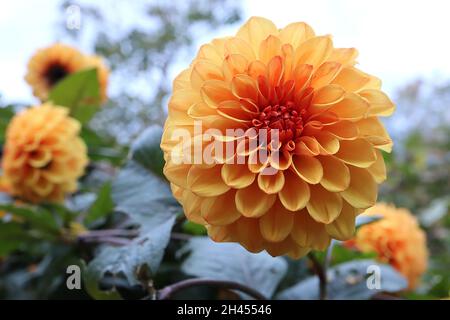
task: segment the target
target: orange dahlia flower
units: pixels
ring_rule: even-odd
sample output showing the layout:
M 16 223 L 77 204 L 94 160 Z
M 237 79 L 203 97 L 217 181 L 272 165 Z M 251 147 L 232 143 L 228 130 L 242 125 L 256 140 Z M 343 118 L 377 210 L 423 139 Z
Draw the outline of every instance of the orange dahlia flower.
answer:
M 343 240 L 353 236 L 356 215 L 376 203 L 377 185 L 386 178 L 385 166 L 381 150 L 390 151 L 393 143 L 378 117 L 390 115 L 395 106 L 380 89 L 380 80 L 355 68 L 357 50 L 352 48 L 334 48 L 330 36 L 316 36 L 310 26 L 304 23 L 292 23 L 280 30 L 268 19 L 254 17 L 247 21 L 233 37 L 220 38 L 202 46 L 192 64 L 175 79 L 161 146 L 164 152 L 166 162 L 164 173 L 170 182 L 175 196 L 182 205 L 188 219 L 206 226 L 212 240 L 239 242 L 251 252 L 266 250 L 273 256 L 288 254 L 293 257 L 303 256 L 311 249 L 325 249 L 333 238 Z M 213 154 L 215 162 L 178 161 L 198 155 L 196 144 Z M 270 138 L 276 131 L 279 143 L 254 144 L 263 134 Z M 200 120 L 203 130 L 214 129 L 214 133 L 206 135 L 195 129 Z M 188 134 L 190 142 L 180 147 L 180 136 Z M 233 129 L 241 134 L 228 135 L 226 129 Z M 223 145 L 227 152 L 225 158 L 219 147 Z M 260 156 L 260 151 L 267 152 L 267 157 Z M 246 134 L 255 131 L 256 136 Z
M 33 94 L 42 101 L 46 101 L 51 88 L 61 80 L 70 74 L 82 70 L 92 68 L 97 68 L 101 95 L 103 102 L 106 98 L 106 90 L 108 81 L 109 71 L 99 57 L 93 56 L 86 56 L 76 49 L 67 45 L 57 43 L 49 47 L 37 51 L 30 60 L 28 64 L 28 70 L 25 79 L 33 89 Z
M 405 276 L 408 281 L 410 289 L 414 289 L 419 282 L 421 275 L 426 271 L 428 254 L 425 233 L 420 228 L 415 217 L 406 209 L 402 208 L 397 208 L 391 205 L 380 203 L 365 211 L 364 215 L 372 216 L 377 215 L 382 216 L 381 220 L 362 226 L 357 232 L 355 238 L 346 242 L 346 246 L 352 246 L 364 252 L 376 252 L 380 261 L 391 264 L 396 269 Z
M 68 109 L 64 107 L 53 106 L 49 104 L 44 104 L 39 106 L 32 107 L 20 113 L 13 118 L 7 128 L 5 145 L 2 163 L 3 173 L 10 186 L 10 193 L 27 201 L 36 202 L 48 201 L 59 202 L 63 201 L 65 194 L 77 190 L 77 180 L 83 173 L 88 162 L 86 146 L 83 141 L 78 135 L 80 130 L 80 122 L 68 116 Z

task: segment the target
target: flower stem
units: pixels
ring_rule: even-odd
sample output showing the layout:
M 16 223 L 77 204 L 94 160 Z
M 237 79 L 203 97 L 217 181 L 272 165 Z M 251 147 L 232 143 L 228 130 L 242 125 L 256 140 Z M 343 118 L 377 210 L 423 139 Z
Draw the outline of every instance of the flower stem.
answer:
M 322 265 L 320 262 L 312 252 L 310 252 L 309 254 L 308 252 L 308 257 L 312 263 L 312 268 L 315 274 L 318 276 L 319 280 L 319 299 L 322 300 L 326 300 L 327 298 L 327 285 L 326 264 Z
M 257 291 L 251 288 L 236 282 L 230 281 L 207 279 L 187 279 L 165 287 L 158 292 L 158 300 L 167 300 L 171 298 L 174 294 L 191 287 L 202 286 L 210 286 L 217 287 L 225 289 L 237 290 L 242 292 L 258 300 L 266 300 L 267 298 Z

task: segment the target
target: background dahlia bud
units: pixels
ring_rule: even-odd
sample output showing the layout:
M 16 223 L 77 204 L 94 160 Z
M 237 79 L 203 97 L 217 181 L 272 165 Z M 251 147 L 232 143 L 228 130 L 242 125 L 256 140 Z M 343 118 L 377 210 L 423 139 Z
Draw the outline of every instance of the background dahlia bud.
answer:
M 39 106 L 32 107 L 16 115 L 11 121 L 7 128 L 6 139 L 2 163 L 4 177 L 8 181 L 11 193 L 27 201 L 36 202 L 49 201 L 62 202 L 66 193 L 74 192 L 77 188 L 77 180 L 83 173 L 88 162 L 86 146 L 79 136 L 80 124 L 77 120 L 69 117 L 67 108 L 44 104 Z
M 233 37 L 216 39 L 202 46 L 192 64 L 175 79 L 161 146 L 165 153 L 166 164 L 164 172 L 188 219 L 206 226 L 212 240 L 239 242 L 250 251 L 257 252 L 265 249 L 273 256 L 288 254 L 293 257 L 301 257 L 312 249 L 325 250 L 332 238 L 343 240 L 353 237 L 356 215 L 376 203 L 377 185 L 386 178 L 385 165 L 381 151 L 391 151 L 392 141 L 378 117 L 391 115 L 395 106 L 380 89 L 380 80 L 354 67 L 357 51 L 353 48 L 334 48 L 330 36 L 316 36 L 311 27 L 304 23 L 293 23 L 279 29 L 268 19 L 254 17 L 248 20 Z M 180 154 L 190 156 L 199 140 L 203 150 L 212 150 L 216 161 L 212 164 L 198 163 L 179 163 Z M 250 131 L 263 134 L 278 133 L 279 144 L 269 143 L 252 147 L 252 139 L 245 135 Z M 203 140 L 194 129 L 195 121 L 201 121 L 203 130 L 215 129 L 212 140 Z M 190 143 L 180 146 L 180 131 L 192 137 Z M 225 129 L 240 129 L 238 136 L 230 136 Z M 226 146 L 227 154 L 223 158 L 220 141 Z M 266 159 L 259 155 L 260 149 L 268 155 Z
M 420 228 L 416 219 L 407 209 L 393 207 L 395 206 L 380 203 L 365 211 L 363 215 L 374 216 L 382 216 L 381 220 L 362 226 L 357 232 L 355 238 L 346 242 L 347 246 L 355 247 L 364 252 L 375 252 L 380 261 L 390 264 L 408 279 L 409 289 L 413 289 L 418 285 L 421 275 L 426 271 L 427 265 L 428 252 L 426 244 L 426 235 Z
M 32 57 L 28 64 L 28 70 L 25 79 L 33 90 L 33 94 L 42 101 L 47 101 L 49 93 L 53 86 L 70 74 L 86 69 L 97 68 L 100 90 L 102 101 L 106 101 L 106 91 L 108 83 L 109 71 L 103 62 L 100 57 L 84 55 L 74 47 L 58 43 L 46 48 L 38 50 Z

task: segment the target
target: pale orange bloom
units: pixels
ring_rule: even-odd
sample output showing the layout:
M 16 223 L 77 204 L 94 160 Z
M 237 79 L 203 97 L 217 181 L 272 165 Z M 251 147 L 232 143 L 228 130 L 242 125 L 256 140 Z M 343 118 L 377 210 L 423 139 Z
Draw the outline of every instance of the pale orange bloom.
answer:
M 175 196 L 182 205 L 188 219 L 206 226 L 212 240 L 239 242 L 252 253 L 266 250 L 273 256 L 288 254 L 293 257 L 301 257 L 312 249 L 324 250 L 332 238 L 343 240 L 353 236 L 356 215 L 376 203 L 377 185 L 387 177 L 381 151 L 391 151 L 392 141 L 378 117 L 390 115 L 394 109 L 393 103 L 380 89 L 380 80 L 355 68 L 357 53 L 355 48 L 334 48 L 330 36 L 316 36 L 310 26 L 304 23 L 292 23 L 280 30 L 268 19 L 255 17 L 248 20 L 233 37 L 219 38 L 202 46 L 189 68 L 181 72 L 175 79 L 161 146 L 164 151 L 166 163 L 164 173 L 170 182 Z M 231 144 L 234 157 L 245 156 L 245 164 L 232 163 L 216 154 L 216 162 L 212 164 L 178 164 L 173 157 L 177 154 L 191 152 L 193 148 L 179 148 L 180 140 L 171 138 L 178 128 L 188 130 L 194 142 L 202 139 L 194 131 L 195 120 L 201 120 L 204 130 L 212 128 L 220 130 L 223 134 L 214 136 L 214 141 L 202 141 L 203 147 L 213 146 L 213 142 L 223 141 L 227 146 Z M 249 139 L 235 143 L 236 139 L 226 136 L 225 130 L 230 128 L 255 131 L 279 129 L 281 145 L 278 149 L 272 145 L 263 148 L 269 153 L 268 159 L 259 161 L 256 150 L 248 147 Z M 260 174 L 268 167 L 277 171 L 273 176 Z
M 25 79 L 33 90 L 33 94 L 42 101 L 47 101 L 49 93 L 53 86 L 70 74 L 86 69 L 93 68 L 97 68 L 102 101 L 105 101 L 109 74 L 109 71 L 101 59 L 96 56 L 86 56 L 74 47 L 58 43 L 51 46 L 38 50 L 32 57 L 28 63 L 28 70 Z
M 67 108 L 46 104 L 42 104 L 25 110 L 14 117 L 8 126 L 6 134 L 6 140 L 2 162 L 4 178 L 8 181 L 11 194 L 27 201 L 36 202 L 48 201 L 57 202 L 63 201 L 65 194 L 76 191 L 77 187 L 77 180 L 83 173 L 88 162 L 86 145 L 79 136 L 81 125 L 77 120 L 69 117 Z
M 426 271 L 427 265 L 428 252 L 426 244 L 426 236 L 424 232 L 418 224 L 417 220 L 407 209 L 393 207 L 395 206 L 380 203 L 365 211 L 364 215 L 371 216 L 382 216 L 380 220 L 363 226 L 358 230 L 354 239 L 350 240 L 346 243 L 349 246 L 354 246 L 364 252 L 376 252 L 379 260 L 383 262 L 388 263 L 405 276 L 409 284 L 409 289 L 414 289 L 418 285 L 421 275 Z

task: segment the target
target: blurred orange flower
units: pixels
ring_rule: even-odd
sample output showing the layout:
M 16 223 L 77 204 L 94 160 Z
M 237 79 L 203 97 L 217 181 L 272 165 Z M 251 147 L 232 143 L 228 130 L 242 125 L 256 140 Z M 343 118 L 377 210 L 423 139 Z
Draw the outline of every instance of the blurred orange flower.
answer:
M 288 254 L 296 258 L 303 256 L 311 249 L 324 250 L 333 238 L 344 240 L 353 236 L 356 215 L 376 203 L 377 184 L 386 179 L 385 164 L 380 150 L 391 151 L 392 141 L 378 117 L 391 115 L 395 106 L 380 89 L 380 80 L 355 68 L 357 50 L 353 48 L 334 48 L 330 36 L 316 36 L 310 26 L 304 23 L 292 23 L 280 30 L 268 19 L 254 17 L 247 21 L 233 37 L 220 38 L 202 46 L 189 68 L 180 73 L 175 80 L 162 142 L 166 163 L 164 171 L 171 184 L 175 196 L 183 206 L 187 218 L 206 226 L 212 240 L 239 242 L 252 253 L 266 249 L 273 256 Z M 254 148 L 250 147 L 253 138 L 243 134 L 237 138 L 226 133 L 226 129 L 239 129 L 243 132 L 256 131 L 260 137 L 264 129 L 270 135 L 278 130 L 280 144 L 259 145 Z M 179 163 L 179 155 L 191 154 L 199 140 L 202 147 L 213 150 L 215 163 Z M 195 121 L 201 121 L 203 129 L 216 129 L 211 141 L 195 131 Z M 177 129 L 189 132 L 191 144 L 181 148 Z M 217 146 L 223 142 L 232 152 L 223 157 Z M 258 152 L 263 149 L 268 155 L 266 160 Z M 244 158 L 243 164 L 235 161 L 239 156 Z M 267 169 L 272 169 L 272 174 L 265 174 Z
M 421 275 L 426 271 L 428 254 L 425 233 L 420 228 L 415 217 L 406 209 L 402 208 L 398 208 L 382 203 L 380 203 L 365 211 L 364 215 L 372 216 L 377 215 L 382 216 L 381 220 L 362 226 L 357 232 L 355 238 L 345 243 L 348 246 L 353 246 L 364 252 L 376 252 L 380 261 L 390 264 L 408 279 L 409 289 L 413 289 L 418 285 Z
M 63 107 L 53 106 L 49 104 L 44 104 L 39 106 L 32 107 L 20 113 L 13 118 L 8 126 L 2 164 L 4 177 L 8 181 L 11 194 L 32 202 L 52 201 L 59 202 L 63 201 L 66 193 L 73 192 L 77 189 L 77 179 L 83 174 L 88 161 L 86 147 L 82 139 L 78 136 L 80 129 L 80 122 L 68 116 L 69 109 Z
M 84 69 L 97 68 L 102 101 L 106 101 L 106 92 L 109 74 L 109 70 L 103 62 L 100 57 L 94 56 L 85 56 L 74 47 L 58 43 L 46 48 L 38 50 L 32 57 L 28 64 L 28 70 L 25 79 L 33 90 L 33 94 L 42 101 L 47 101 L 49 93 L 52 87 L 61 80 L 70 74 Z

